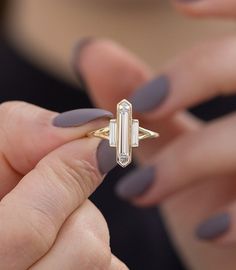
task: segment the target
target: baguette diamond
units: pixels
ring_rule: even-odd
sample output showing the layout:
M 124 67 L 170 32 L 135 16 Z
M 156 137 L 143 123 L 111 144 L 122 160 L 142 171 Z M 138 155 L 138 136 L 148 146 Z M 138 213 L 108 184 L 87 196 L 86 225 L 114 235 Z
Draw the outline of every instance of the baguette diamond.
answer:
M 127 101 L 126 100 L 122 100 L 117 106 L 117 112 L 118 124 L 119 122 L 117 129 L 118 134 L 117 139 L 117 163 L 123 167 L 127 166 L 131 161 L 132 157 L 131 140 L 131 134 L 132 114 L 132 108 L 131 104 Z
M 111 147 L 116 147 L 116 158 L 117 162 L 120 166 L 125 167 L 131 163 L 132 159 L 132 147 L 139 147 L 139 141 L 150 138 L 154 138 L 158 137 L 158 133 L 148 130 L 144 128 L 140 127 L 138 119 L 132 119 L 132 105 L 125 99 L 117 104 L 117 115 L 116 119 L 111 119 L 109 126 L 107 126 L 91 132 L 87 135 L 97 137 L 103 139 L 108 139 Z
M 132 147 L 138 147 L 139 145 L 139 121 L 137 120 L 133 120 L 132 123 Z
M 110 146 L 112 147 L 116 147 L 117 136 L 116 131 L 117 130 L 116 125 L 117 127 L 116 121 L 117 120 L 114 119 L 110 120 L 109 131 L 109 136 Z

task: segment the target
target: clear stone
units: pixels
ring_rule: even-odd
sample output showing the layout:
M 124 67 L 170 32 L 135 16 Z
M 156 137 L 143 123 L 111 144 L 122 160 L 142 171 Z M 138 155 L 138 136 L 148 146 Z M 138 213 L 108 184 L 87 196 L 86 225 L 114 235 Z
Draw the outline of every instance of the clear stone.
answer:
M 129 161 L 129 157 L 127 155 L 121 154 L 119 157 L 119 161 L 122 165 L 126 165 Z
M 130 111 L 131 107 L 127 102 L 128 101 L 123 101 L 122 103 L 121 101 L 120 108 L 121 113 L 122 112 L 126 112 Z
M 132 125 L 132 147 L 138 147 L 139 145 L 139 121 L 137 120 L 133 120 Z
M 117 161 L 120 165 L 124 167 L 128 165 L 131 161 L 131 139 L 132 109 L 131 105 L 128 101 L 124 100 L 122 102 L 118 104 L 118 106 L 117 115 L 119 120 L 118 125 L 118 139 L 117 144 L 118 142 L 117 155 Z
M 109 142 L 111 147 L 116 147 L 117 133 L 117 126 L 116 121 L 117 120 L 114 119 L 110 120 L 109 131 Z
M 119 118 L 119 140 L 120 146 L 119 144 L 120 153 L 123 154 L 128 154 L 129 146 L 128 138 L 129 136 L 129 126 L 128 124 L 129 120 L 129 116 L 128 112 L 124 112 L 126 113 L 122 113 Z

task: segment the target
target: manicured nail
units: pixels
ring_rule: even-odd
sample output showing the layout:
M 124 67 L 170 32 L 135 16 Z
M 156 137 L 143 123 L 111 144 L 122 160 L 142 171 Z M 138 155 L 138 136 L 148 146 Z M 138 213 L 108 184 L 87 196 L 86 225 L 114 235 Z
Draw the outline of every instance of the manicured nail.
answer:
M 199 239 L 206 240 L 211 240 L 220 236 L 226 232 L 227 232 L 230 226 L 231 220 L 230 215 L 226 213 L 223 213 L 212 217 L 204 222 L 197 228 L 196 233 L 196 234 Z
M 155 179 L 155 170 L 154 166 L 148 166 L 150 167 L 141 168 L 134 171 L 127 175 L 122 179 L 120 181 L 117 185 L 115 190 L 117 195 L 123 199 L 131 199 L 139 196 L 144 194 L 150 187 L 153 183 Z
M 155 79 L 154 79 L 145 85 L 139 88 L 129 99 L 133 106 L 133 110 L 140 113 L 147 112 L 151 111 L 159 107 L 166 99 L 169 93 L 170 89 L 170 83 L 169 78 L 165 75 L 163 75 L 159 77 Z
M 78 109 L 76 110 L 68 111 L 60 114 L 56 116 L 53 120 L 53 125 L 57 127 L 63 127 L 63 128 L 80 126 L 85 124 L 91 121 L 95 120 L 99 118 L 106 118 L 104 117 L 110 118 L 113 116 L 111 112 L 105 110 L 99 109 Z
M 109 172 L 111 170 L 117 165 L 116 160 L 116 152 L 115 148 L 111 147 L 110 148 L 109 141 L 105 140 L 102 140 L 99 145 L 97 150 L 97 154 L 98 166 L 101 173 L 101 174 L 105 174 Z
M 80 66 L 80 59 L 84 49 L 89 45 L 95 41 L 95 38 L 91 37 L 87 37 L 82 39 L 76 44 L 72 56 L 72 66 L 77 78 L 81 90 L 87 91 L 88 88 L 87 85 L 86 81 L 81 71 Z

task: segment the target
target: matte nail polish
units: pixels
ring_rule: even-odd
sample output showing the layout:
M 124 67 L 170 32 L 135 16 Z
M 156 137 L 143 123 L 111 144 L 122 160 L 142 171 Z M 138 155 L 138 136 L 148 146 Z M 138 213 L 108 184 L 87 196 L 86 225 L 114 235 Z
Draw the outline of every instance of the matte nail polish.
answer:
M 197 229 L 196 232 L 197 237 L 200 239 L 206 240 L 210 240 L 218 237 L 227 232 L 230 226 L 231 220 L 230 215 L 227 213 L 223 213 L 212 217 L 201 224 L 200 225 Z
M 115 189 L 117 195 L 123 199 L 131 199 L 135 197 L 137 197 L 144 194 L 150 187 L 153 183 L 155 179 L 155 167 L 153 166 L 149 166 L 147 167 L 141 168 L 134 171 L 127 175 L 122 179 L 120 181 L 117 185 Z
M 82 39 L 76 44 L 72 56 L 72 67 L 76 75 L 80 88 L 86 92 L 88 88 L 86 81 L 86 80 L 83 75 L 80 68 L 80 59 L 84 49 L 89 45 L 95 41 L 95 38 L 91 37 L 87 37 Z
M 133 110 L 137 112 L 143 113 L 144 112 L 148 112 L 158 108 L 166 99 L 169 93 L 170 89 L 170 85 L 169 78 L 165 75 L 163 75 L 159 77 L 154 79 L 148 83 L 144 85 L 135 91 L 134 93 L 129 99 L 133 106 Z
M 110 142 L 106 140 L 102 140 L 99 145 L 97 151 L 97 156 L 98 166 L 101 173 L 104 174 L 108 173 L 111 170 L 117 165 L 116 158 L 116 149 L 112 147 L 110 147 L 109 143 Z
M 78 109 L 76 110 L 68 111 L 60 114 L 56 116 L 53 120 L 53 125 L 57 127 L 63 127 L 63 128 L 80 126 L 85 124 L 96 119 L 105 117 L 110 118 L 113 116 L 111 112 L 105 110 L 99 109 Z

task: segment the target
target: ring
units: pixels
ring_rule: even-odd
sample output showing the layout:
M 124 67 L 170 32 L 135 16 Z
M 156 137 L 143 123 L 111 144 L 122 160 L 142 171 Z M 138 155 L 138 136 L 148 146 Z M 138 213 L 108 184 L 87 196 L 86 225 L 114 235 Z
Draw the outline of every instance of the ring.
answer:
M 132 159 L 132 147 L 139 147 L 139 141 L 144 139 L 157 138 L 159 134 L 139 126 L 139 120 L 132 118 L 132 104 L 125 99 L 117 104 L 117 119 L 111 119 L 109 126 L 93 131 L 88 134 L 90 136 L 97 137 L 103 139 L 109 140 L 110 147 L 116 147 L 116 158 L 117 162 L 120 166 L 125 167 L 131 163 Z

